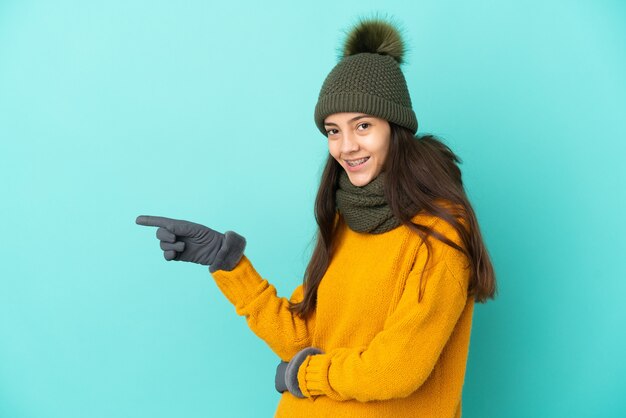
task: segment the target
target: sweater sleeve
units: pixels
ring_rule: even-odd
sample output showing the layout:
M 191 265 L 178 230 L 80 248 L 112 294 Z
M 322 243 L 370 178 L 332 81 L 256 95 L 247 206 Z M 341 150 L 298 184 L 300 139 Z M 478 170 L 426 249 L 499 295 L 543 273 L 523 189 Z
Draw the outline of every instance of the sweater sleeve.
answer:
M 284 361 L 288 361 L 300 350 L 311 344 L 315 321 L 315 313 L 305 320 L 288 310 L 289 301 L 298 302 L 303 299 L 303 289 L 302 285 L 297 286 L 289 300 L 284 297 L 278 297 L 276 288 L 265 279 L 260 276 L 244 254 L 241 259 L 232 271 L 220 270 L 211 273 L 219 289 L 234 306 L 238 315 L 245 316 L 249 328 L 259 337 Z
M 324 395 L 339 401 L 355 399 L 362 402 L 406 397 L 419 388 L 430 375 L 466 304 L 469 273 L 464 264 L 465 257 L 455 250 L 443 250 L 439 263 L 435 261 L 433 255 L 426 271 L 420 284 L 420 273 L 425 265 L 426 252 L 423 245 L 408 276 L 398 305 L 385 321 L 383 328 L 366 346 L 334 348 L 323 354 L 308 356 L 298 370 L 298 382 L 304 396 L 309 397 Z M 420 285 L 424 287 L 423 298 L 418 302 L 418 294 Z

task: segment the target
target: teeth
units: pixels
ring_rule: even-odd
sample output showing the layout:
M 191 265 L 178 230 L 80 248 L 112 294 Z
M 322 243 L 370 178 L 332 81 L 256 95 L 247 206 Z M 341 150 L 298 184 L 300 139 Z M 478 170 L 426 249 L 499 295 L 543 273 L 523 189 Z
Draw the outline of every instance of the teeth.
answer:
M 369 157 L 367 157 L 357 160 L 350 161 L 346 161 L 349 166 L 356 166 L 366 161 Z

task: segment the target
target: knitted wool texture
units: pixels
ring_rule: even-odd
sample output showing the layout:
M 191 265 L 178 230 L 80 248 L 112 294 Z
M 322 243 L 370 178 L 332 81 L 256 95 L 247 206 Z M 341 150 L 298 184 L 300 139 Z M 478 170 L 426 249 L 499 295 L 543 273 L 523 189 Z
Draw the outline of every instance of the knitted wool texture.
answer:
M 378 117 L 405 127 L 416 133 L 418 125 L 417 119 L 413 109 L 405 78 L 397 61 L 392 56 L 375 53 L 363 52 L 343 58 L 331 71 L 326 78 L 320 91 L 314 114 L 315 124 L 325 137 L 324 119 L 329 115 L 340 112 L 361 112 Z
M 384 183 L 385 173 L 381 172 L 378 176 L 369 183 L 362 187 L 356 186 L 351 183 L 345 170 L 341 170 L 338 183 L 338 188 L 336 192 L 336 204 L 339 211 L 343 216 L 350 228 L 357 232 L 378 234 L 386 232 L 400 225 L 400 221 L 394 216 L 385 198 L 384 191 Z
M 432 251 L 427 262 L 427 247 L 418 235 L 404 226 L 379 234 L 362 234 L 351 230 L 345 222 L 339 222 L 337 248 L 319 286 L 316 309 L 311 317 L 304 319 L 289 311 L 289 303 L 303 300 L 303 284 L 298 285 L 289 299 L 277 296 L 277 288 L 258 273 L 245 255 L 232 271 L 219 270 L 212 273 L 217 285 L 256 335 L 266 342 L 281 360 L 288 361 L 305 347 L 319 347 L 325 354 L 308 356 L 298 369 L 299 386 L 305 398 L 299 398 L 288 392 L 281 394 L 274 417 L 279 418 L 394 418 L 417 417 L 457 418 L 461 416 L 461 401 L 470 337 L 474 299 L 467 294 L 470 272 L 464 254 L 431 237 Z M 431 216 L 419 213 L 411 220 L 433 228 L 461 246 L 460 237 L 449 224 Z M 268 394 L 274 384 L 273 377 L 267 374 Z M 240 389 L 255 390 L 250 384 L 243 382 Z

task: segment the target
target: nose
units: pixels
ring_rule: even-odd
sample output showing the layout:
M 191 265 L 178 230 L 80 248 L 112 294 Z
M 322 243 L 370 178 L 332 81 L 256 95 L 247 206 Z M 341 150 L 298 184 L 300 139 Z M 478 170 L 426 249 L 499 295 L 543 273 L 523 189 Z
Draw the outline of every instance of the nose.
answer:
M 348 132 L 342 137 L 341 148 L 341 153 L 347 155 L 359 150 L 359 146 L 353 135 L 353 133 L 349 132 Z

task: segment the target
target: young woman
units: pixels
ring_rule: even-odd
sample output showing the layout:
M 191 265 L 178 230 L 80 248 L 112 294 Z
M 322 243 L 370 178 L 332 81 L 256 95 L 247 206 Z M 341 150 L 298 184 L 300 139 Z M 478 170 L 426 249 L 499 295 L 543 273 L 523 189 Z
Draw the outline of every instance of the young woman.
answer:
M 361 20 L 348 34 L 342 57 L 324 81 L 315 110 L 315 125 L 327 137 L 329 153 L 315 202 L 315 215 L 318 226 L 317 242 L 302 281 L 289 299 L 277 296 L 276 288 L 260 276 L 244 253 L 246 239 L 231 230 L 223 234 L 197 223 L 160 217 L 138 216 L 137 224 L 160 227 L 156 232 L 166 259 L 207 264 L 216 284 L 256 334 L 281 358 L 276 371 L 275 388 L 282 393 L 275 417 L 459 417 L 474 304 L 496 296 L 495 275 L 472 208 L 464 191 L 458 158 L 448 147 L 431 135 L 416 136 L 417 122 L 400 65 L 404 54 L 400 32 L 389 22 L 376 18 Z

